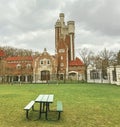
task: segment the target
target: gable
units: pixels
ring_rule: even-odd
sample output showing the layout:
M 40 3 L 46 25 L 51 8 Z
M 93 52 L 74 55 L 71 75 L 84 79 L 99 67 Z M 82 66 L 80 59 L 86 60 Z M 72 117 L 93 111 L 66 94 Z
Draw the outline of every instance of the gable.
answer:
M 84 66 L 84 63 L 77 57 L 75 60 L 69 61 L 69 66 Z

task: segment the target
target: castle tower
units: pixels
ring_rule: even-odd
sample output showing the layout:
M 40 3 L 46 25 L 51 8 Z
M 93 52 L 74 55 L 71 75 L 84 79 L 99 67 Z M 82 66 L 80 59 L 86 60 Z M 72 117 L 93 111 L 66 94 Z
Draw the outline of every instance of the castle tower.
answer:
M 68 72 L 68 65 L 69 61 L 74 60 L 74 54 L 75 56 L 74 51 L 74 32 L 75 30 L 74 21 L 68 21 L 66 26 L 66 23 L 65 25 L 64 18 L 64 13 L 60 13 L 59 15 L 59 19 L 57 21 L 55 25 L 55 50 L 58 66 L 57 64 L 58 68 L 58 73 L 67 74 Z
M 60 13 L 59 15 L 59 19 L 57 21 L 55 25 L 55 52 L 57 55 L 58 51 L 58 44 L 61 42 L 60 39 L 63 39 L 64 42 L 68 48 L 69 60 L 74 60 L 75 55 L 74 50 L 74 37 L 75 27 L 74 23 L 75 25 L 74 21 L 68 21 L 66 26 L 65 24 L 64 19 L 64 13 Z

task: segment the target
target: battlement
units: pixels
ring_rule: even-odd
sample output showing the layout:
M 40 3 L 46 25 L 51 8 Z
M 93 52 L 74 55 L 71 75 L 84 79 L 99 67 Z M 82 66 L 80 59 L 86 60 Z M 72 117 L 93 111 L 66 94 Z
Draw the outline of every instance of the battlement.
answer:
M 58 19 L 55 25 L 55 27 L 61 27 L 61 23 L 59 19 Z
M 60 13 L 59 16 L 60 17 L 64 17 L 64 13 Z

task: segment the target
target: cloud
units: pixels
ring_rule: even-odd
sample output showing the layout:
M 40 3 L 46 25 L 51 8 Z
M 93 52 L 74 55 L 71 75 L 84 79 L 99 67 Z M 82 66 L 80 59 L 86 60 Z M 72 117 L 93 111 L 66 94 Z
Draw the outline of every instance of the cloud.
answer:
M 62 0 L 9 0 L 0 0 L 0 46 L 11 46 L 15 47 L 22 48 L 37 50 L 41 52 L 46 47 L 49 53 L 54 53 L 55 38 L 54 27 L 55 23 L 59 17 L 59 13 L 62 12 L 65 14 L 65 21 L 71 20 L 75 20 L 75 45 L 76 49 L 83 47 L 87 47 L 92 50 L 97 49 L 101 49 L 105 47 L 114 50 L 119 50 L 120 44 L 120 36 L 119 38 L 120 32 L 120 1 L 118 0 Z M 111 43 L 115 43 L 111 47 Z
M 81 23 L 84 24 L 85 28 L 85 29 L 92 30 L 98 32 L 103 35 L 114 36 L 119 36 L 120 32 L 120 13 L 120 8 L 119 10 L 120 5 L 120 1 L 118 0 L 112 1 L 114 0 L 80 0 L 79 2 L 79 0 L 70 5 L 69 4 L 69 9 L 71 18 L 72 18 L 78 23 L 81 25 Z

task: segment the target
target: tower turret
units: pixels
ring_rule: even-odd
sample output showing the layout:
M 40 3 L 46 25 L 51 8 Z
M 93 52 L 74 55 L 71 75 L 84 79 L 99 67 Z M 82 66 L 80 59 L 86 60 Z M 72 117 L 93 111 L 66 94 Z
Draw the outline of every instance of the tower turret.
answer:
M 70 38 L 70 60 L 74 60 L 75 53 L 74 52 L 74 36 L 75 28 L 74 21 L 68 21 L 67 23 L 68 27 L 68 31 Z
M 58 19 L 55 25 L 55 53 L 57 53 L 58 42 L 59 42 L 61 31 L 61 23 L 59 19 Z
M 75 32 L 75 28 L 74 21 L 69 21 L 67 22 L 68 26 L 68 33 L 74 33 Z
M 64 13 L 60 13 L 59 15 L 61 24 L 62 26 L 65 25 L 64 18 Z

